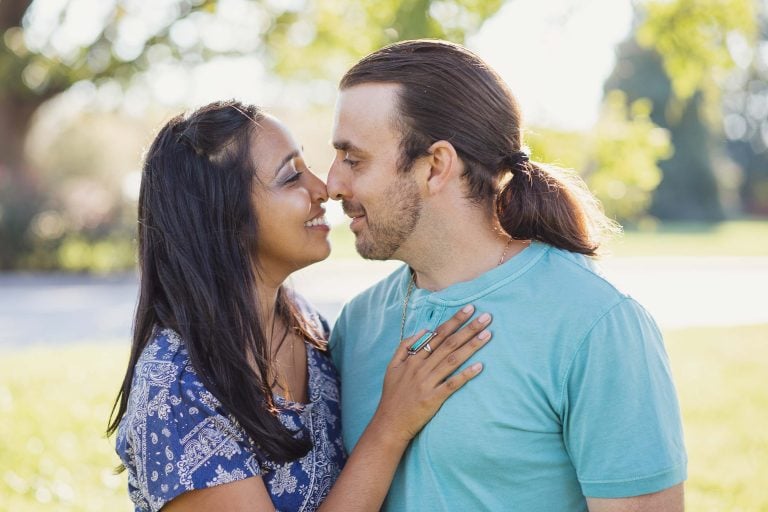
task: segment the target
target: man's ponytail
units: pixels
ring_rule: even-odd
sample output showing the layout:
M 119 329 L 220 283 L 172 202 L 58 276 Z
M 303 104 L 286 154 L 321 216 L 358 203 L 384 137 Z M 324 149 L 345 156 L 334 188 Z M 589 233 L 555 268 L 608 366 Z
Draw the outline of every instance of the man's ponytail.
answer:
M 504 167 L 511 170 L 511 177 L 502 186 L 496 200 L 496 212 L 502 227 L 512 238 L 537 240 L 567 250 L 595 257 L 603 237 L 619 230 L 618 225 L 603 214 L 599 204 L 581 179 L 574 173 L 552 166 L 545 166 L 528 160 L 515 157 L 504 162 Z

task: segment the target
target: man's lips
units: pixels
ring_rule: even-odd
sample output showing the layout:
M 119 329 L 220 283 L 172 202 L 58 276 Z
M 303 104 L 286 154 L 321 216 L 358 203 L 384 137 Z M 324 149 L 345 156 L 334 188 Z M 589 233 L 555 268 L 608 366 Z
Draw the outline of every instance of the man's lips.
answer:
M 357 213 L 353 214 L 346 214 L 352 218 L 349 226 L 353 231 L 361 224 L 366 221 L 365 220 L 365 214 L 363 213 Z

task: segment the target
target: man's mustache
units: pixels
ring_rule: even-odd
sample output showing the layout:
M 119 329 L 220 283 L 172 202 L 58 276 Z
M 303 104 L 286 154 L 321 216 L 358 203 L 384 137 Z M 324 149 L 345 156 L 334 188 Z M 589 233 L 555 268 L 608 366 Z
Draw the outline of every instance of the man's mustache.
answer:
M 354 203 L 347 200 L 342 200 L 342 208 L 345 214 L 350 217 L 357 217 L 365 214 L 365 210 L 357 203 Z

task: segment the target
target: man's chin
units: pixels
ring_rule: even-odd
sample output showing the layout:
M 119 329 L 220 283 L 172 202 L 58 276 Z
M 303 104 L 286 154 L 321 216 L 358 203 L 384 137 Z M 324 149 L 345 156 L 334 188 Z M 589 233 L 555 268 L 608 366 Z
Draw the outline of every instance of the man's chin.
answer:
M 385 261 L 393 259 L 394 253 L 396 251 L 384 251 L 381 247 L 377 247 L 370 243 L 370 241 L 366 240 L 359 236 L 356 239 L 355 247 L 358 254 L 363 258 L 367 260 L 380 261 Z

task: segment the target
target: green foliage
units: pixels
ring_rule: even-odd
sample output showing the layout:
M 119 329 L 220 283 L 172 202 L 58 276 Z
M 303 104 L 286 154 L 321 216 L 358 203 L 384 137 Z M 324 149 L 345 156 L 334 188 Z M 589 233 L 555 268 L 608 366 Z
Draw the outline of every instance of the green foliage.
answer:
M 755 49 L 746 38 L 734 35 L 729 43 L 738 66 L 730 75 L 723 90 L 723 123 L 724 133 L 728 140 L 727 145 L 729 155 L 741 168 L 743 179 L 739 190 L 743 204 L 743 209 L 747 214 L 760 215 L 768 215 L 768 133 L 765 129 L 765 119 L 768 114 L 768 69 L 763 52 Z M 761 29 L 758 48 L 768 45 L 768 3 L 764 2 L 758 20 Z
M 665 122 L 656 122 L 671 129 L 676 155 L 664 169 L 665 177 L 654 200 L 653 213 L 664 218 L 719 219 L 724 215 L 717 204 L 717 187 L 739 190 L 739 181 L 743 180 L 739 192 L 746 213 L 768 213 L 768 175 L 765 170 L 768 144 L 760 127 L 767 113 L 760 106 L 765 86 L 764 46 L 767 4 L 760 0 L 648 0 L 639 4 L 640 25 L 636 33 L 636 39 L 642 47 L 658 56 L 671 88 L 670 94 L 662 102 L 654 98 L 655 107 L 665 112 Z M 711 158 L 702 148 L 713 148 L 715 153 L 723 152 L 722 131 L 729 139 L 727 150 L 741 168 L 738 175 L 734 166 L 726 166 L 717 173 L 720 183 L 716 183 Z M 659 81 L 651 74 L 642 74 L 649 81 Z M 698 196 L 698 205 L 693 201 Z
M 598 123 L 594 130 L 588 133 L 559 132 L 554 130 L 531 130 L 526 135 L 526 142 L 536 160 L 553 163 L 561 167 L 575 169 L 581 173 L 591 191 L 597 195 L 609 216 L 623 223 L 636 224 L 644 218 L 653 193 L 660 181 L 661 173 L 657 162 L 672 155 L 668 131 L 660 128 L 650 119 L 651 103 L 644 99 L 636 100 L 630 105 L 626 105 L 626 97 L 621 91 L 613 91 L 607 94 Z
M 57 4 L 58 13 L 43 12 L 39 3 L 26 0 L 8 0 L 16 9 L 0 22 L 4 42 L 0 47 L 0 90 L 35 97 L 51 97 L 79 80 L 117 79 L 124 82 L 150 65 L 172 60 L 198 62 L 213 55 L 261 52 L 272 57 L 271 62 L 278 74 L 325 78 L 338 76 L 337 64 L 396 40 L 421 37 L 445 38 L 461 42 L 501 7 L 503 0 L 459 2 L 454 0 L 402 0 L 347 2 L 341 0 L 280 2 L 260 1 L 175 0 L 151 6 L 126 0 L 105 3 L 93 16 L 97 25 L 73 38 L 73 24 L 84 15 L 75 1 Z M 22 15 L 27 12 L 27 22 L 22 24 Z
M 549 163 L 560 167 L 582 171 L 586 168 L 590 158 L 589 148 L 592 143 L 592 137 L 590 133 L 584 132 L 572 132 L 543 128 L 528 128 L 524 135 L 524 143 L 530 150 L 532 158 L 537 161 Z
M 650 213 L 664 221 L 696 220 L 712 222 L 722 220 L 724 216 L 720 200 L 720 190 L 714 173 L 713 146 L 719 141 L 714 136 L 704 113 L 704 96 L 699 90 L 686 102 L 675 101 L 670 79 L 665 72 L 661 58 L 654 50 L 642 48 L 632 39 L 620 44 L 617 65 L 605 85 L 607 93 L 616 90 L 623 91 L 629 104 L 645 98 L 651 101 L 650 120 L 660 127 L 668 130 L 674 152 L 670 158 L 658 164 L 662 172 L 662 181 L 654 192 Z
M 481 1 L 477 0 L 460 2 L 452 0 L 365 0 L 354 2 L 339 0 L 329 0 L 321 2 L 302 3 L 300 8 L 285 11 L 277 15 L 265 38 L 273 69 L 284 77 L 337 79 L 356 59 L 382 46 L 404 39 L 425 38 L 439 38 L 462 43 L 468 35 L 477 31 L 486 19 L 496 13 L 502 4 L 502 0 Z
M 66 209 L 66 196 L 95 184 L 106 185 L 102 177 L 117 174 L 104 172 L 103 156 L 117 160 L 116 154 L 103 152 L 101 144 L 84 145 L 77 137 L 58 156 L 62 158 L 36 166 L 23 151 L 33 117 L 43 103 L 79 82 L 91 82 L 120 96 L 120 86 L 130 86 L 134 78 L 154 66 L 192 66 L 217 55 L 257 55 L 284 80 L 297 80 L 327 88 L 330 80 L 336 80 L 352 61 L 382 45 L 404 38 L 430 37 L 462 41 L 500 8 L 504 0 L 401 0 L 346 2 L 339 0 L 278 2 L 271 0 L 170 0 L 162 2 L 139 2 L 124 0 L 96 3 L 93 12 L 83 13 L 83 3 L 71 0 L 55 3 L 25 0 L 1 0 L 0 5 L 0 179 L 0 269 L 13 269 L 31 265 L 46 269 L 60 261 L 68 268 L 81 268 L 123 256 L 103 257 L 108 237 L 81 232 L 119 223 L 102 211 L 87 229 L 72 221 L 73 208 Z M 69 239 L 41 237 L 39 227 L 54 218 L 52 212 L 58 213 Z M 82 209 L 97 206 L 94 198 L 110 196 L 114 205 L 119 202 L 119 190 L 112 186 L 93 187 Z M 82 176 L 80 184 L 70 179 L 61 190 L 54 185 L 57 176 Z M 43 181 L 36 175 L 39 168 L 50 171 Z M 120 150 L 114 139 L 103 142 Z
M 728 50 L 727 39 L 736 31 L 752 41 L 757 33 L 756 0 L 650 0 L 642 3 L 643 21 L 637 32 L 637 41 L 646 48 L 652 48 L 662 56 L 665 70 L 670 78 L 676 96 L 684 101 L 691 98 L 696 91 L 703 88 L 709 92 L 716 93 L 717 81 L 723 79 L 725 72 L 733 66 L 733 59 Z
M 645 215 L 653 193 L 661 179 L 661 171 L 657 165 L 657 161 L 669 158 L 672 152 L 668 131 L 655 125 L 650 119 L 651 103 L 645 99 L 636 100 L 627 107 L 625 95 L 618 91 L 613 91 L 607 95 L 603 108 L 603 112 L 596 128 L 593 170 L 587 176 L 590 187 L 601 201 L 607 213 L 621 222 L 637 222 Z
M 714 172 L 713 152 L 711 148 L 720 141 L 714 138 L 709 127 L 705 123 L 703 111 L 703 95 L 697 92 L 685 106 L 679 121 L 669 127 L 675 152 L 672 158 L 660 164 L 663 171 L 663 179 L 656 192 L 650 212 L 661 219 L 711 221 L 719 221 L 724 218 L 718 182 Z

